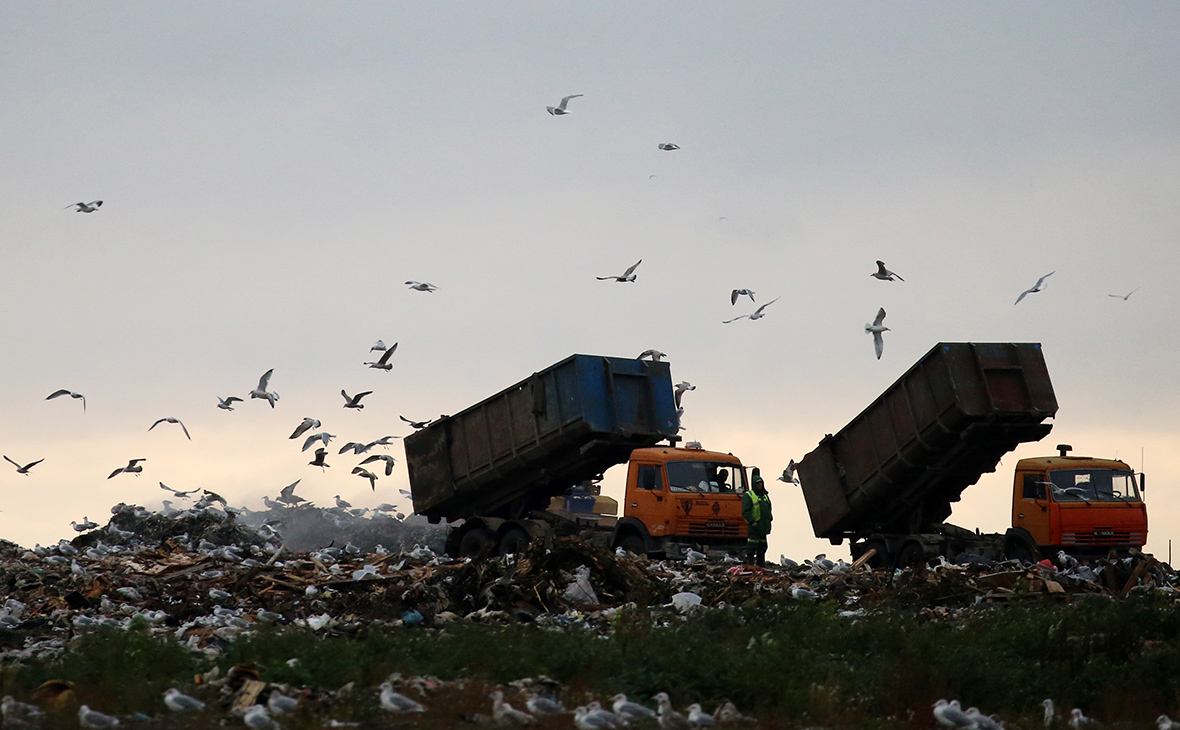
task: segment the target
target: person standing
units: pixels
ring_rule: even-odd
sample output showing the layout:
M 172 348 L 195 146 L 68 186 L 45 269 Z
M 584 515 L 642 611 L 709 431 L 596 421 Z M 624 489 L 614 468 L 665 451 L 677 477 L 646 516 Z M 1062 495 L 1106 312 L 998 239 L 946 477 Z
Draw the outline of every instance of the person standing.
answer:
M 746 521 L 748 530 L 747 561 L 763 567 L 768 544 L 767 538 L 771 530 L 772 515 L 770 499 L 758 467 L 753 467 L 752 472 L 752 488 L 742 495 L 742 514 Z

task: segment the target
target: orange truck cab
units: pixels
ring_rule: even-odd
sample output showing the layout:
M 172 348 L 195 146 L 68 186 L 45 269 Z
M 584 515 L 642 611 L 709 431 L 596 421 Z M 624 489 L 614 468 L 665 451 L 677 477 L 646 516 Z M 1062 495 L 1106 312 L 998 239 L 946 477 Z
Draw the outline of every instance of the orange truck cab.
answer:
M 629 460 L 623 514 L 616 526 L 613 544 L 638 554 L 678 556 L 689 547 L 740 554 L 745 550 L 747 530 L 741 511 L 741 496 L 748 489 L 747 476 L 740 459 L 731 454 L 704 450 L 697 444 L 689 444 L 685 449 L 670 446 L 634 449 Z
M 1012 523 L 1014 530 L 1023 530 L 1041 556 L 1052 557 L 1059 549 L 1074 555 L 1104 555 L 1113 549 L 1122 553 L 1130 548 L 1142 548 L 1146 542 L 1148 528 L 1146 506 L 1143 500 L 1143 477 L 1122 461 L 1069 455 L 1070 445 L 1059 445 L 1059 456 L 1021 459 L 1016 466 L 1013 500 Z

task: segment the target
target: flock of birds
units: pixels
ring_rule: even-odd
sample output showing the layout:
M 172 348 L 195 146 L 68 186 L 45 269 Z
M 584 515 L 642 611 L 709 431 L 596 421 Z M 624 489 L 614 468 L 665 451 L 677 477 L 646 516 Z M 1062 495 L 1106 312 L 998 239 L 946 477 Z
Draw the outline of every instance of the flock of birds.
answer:
M 1004 730 L 1004 723 L 995 715 L 985 715 L 973 706 L 964 710 L 958 700 L 939 699 L 933 706 L 933 716 L 940 726 L 954 730 Z M 1072 708 L 1068 721 L 1062 718 L 1051 699 L 1044 699 L 1041 704 L 1043 709 L 1043 725 L 1048 730 L 1053 730 L 1067 726 L 1073 730 L 1099 730 L 1106 726 L 1095 718 L 1086 716 L 1080 708 Z M 1180 730 L 1180 723 L 1173 721 L 1166 715 L 1157 716 L 1156 725 L 1158 730 Z

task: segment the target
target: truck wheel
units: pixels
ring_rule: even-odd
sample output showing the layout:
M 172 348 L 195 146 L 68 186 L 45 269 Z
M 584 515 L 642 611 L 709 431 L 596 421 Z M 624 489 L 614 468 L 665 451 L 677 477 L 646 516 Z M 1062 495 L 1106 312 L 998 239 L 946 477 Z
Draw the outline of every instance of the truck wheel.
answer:
M 869 567 L 875 570 L 885 569 L 889 568 L 893 565 L 892 556 L 890 556 L 885 541 L 878 539 L 873 539 L 864 544 L 864 552 L 868 552 L 871 548 L 876 550 L 876 554 L 865 562 Z
M 1027 544 L 1020 540 L 1015 540 L 1006 551 L 1008 558 L 1018 560 L 1024 563 L 1036 563 L 1040 558 L 1034 554 L 1032 550 Z
M 499 545 L 499 554 L 503 556 L 511 554 L 519 555 L 526 550 L 531 540 L 527 532 L 522 529 L 514 527 L 509 529 L 501 538 Z
M 636 555 L 645 556 L 645 544 L 643 539 L 638 535 L 634 533 L 629 533 L 622 538 L 619 543 L 619 547 L 621 547 L 625 550 Z
M 495 548 L 495 538 L 493 533 L 486 528 L 479 527 L 467 531 L 462 537 L 460 542 L 459 551 L 461 557 L 482 558 L 489 556 Z
M 905 545 L 900 552 L 898 558 L 897 567 L 902 568 L 915 568 L 925 565 L 927 561 L 924 548 L 920 544 L 911 542 Z

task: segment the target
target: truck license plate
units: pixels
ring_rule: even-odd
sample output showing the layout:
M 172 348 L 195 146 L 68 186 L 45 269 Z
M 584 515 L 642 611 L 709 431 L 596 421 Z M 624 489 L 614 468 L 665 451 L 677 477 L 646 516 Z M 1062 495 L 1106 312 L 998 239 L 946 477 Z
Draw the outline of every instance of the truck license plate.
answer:
M 707 521 L 706 524 L 706 528 L 711 529 L 721 529 L 725 527 L 725 521 Z
M 1113 530 L 1096 530 L 1095 535 L 1099 537 L 1114 537 L 1115 533 Z

